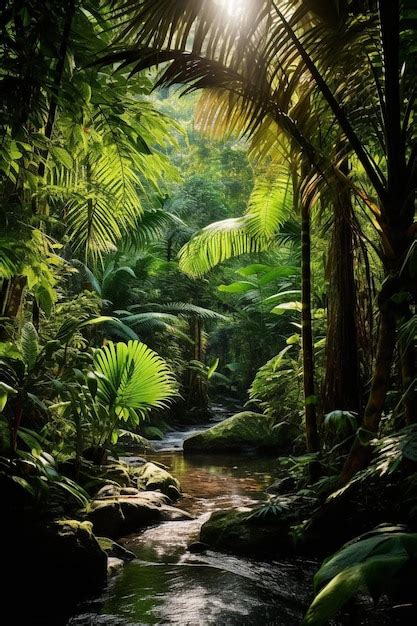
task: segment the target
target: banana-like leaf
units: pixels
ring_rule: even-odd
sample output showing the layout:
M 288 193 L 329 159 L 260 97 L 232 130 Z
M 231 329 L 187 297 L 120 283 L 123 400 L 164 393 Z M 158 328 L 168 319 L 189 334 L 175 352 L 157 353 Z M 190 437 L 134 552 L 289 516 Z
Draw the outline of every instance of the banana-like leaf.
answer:
M 219 358 L 216 358 L 211 365 L 208 370 L 207 375 L 207 379 L 210 380 L 213 375 L 217 369 L 217 368 L 219 364 Z
M 282 303 L 276 306 L 275 306 L 271 309 L 271 313 L 273 313 L 277 315 L 281 315 L 288 311 L 297 311 L 301 312 L 302 308 L 302 303 L 297 301 L 293 302 L 288 302 Z
M 258 288 L 256 284 L 248 281 L 237 281 L 228 285 L 222 284 L 218 286 L 218 290 L 224 293 L 237 294 L 241 294 L 246 293 L 251 290 Z
M 34 326 L 31 322 L 26 322 L 22 328 L 21 343 L 21 349 L 28 371 L 31 371 L 36 363 L 39 351 L 39 347 L 38 334 Z
M 406 567 L 403 574 L 403 567 L 410 564 L 415 572 L 415 561 L 417 553 L 417 534 L 408 533 L 404 531 L 403 527 L 393 526 L 384 526 L 375 529 L 348 543 L 332 556 L 324 561 L 314 580 L 315 590 L 319 592 L 310 607 L 303 622 L 303 626 L 321 626 L 327 623 L 349 599 L 361 589 L 365 589 L 375 598 L 384 593 L 401 586 L 401 578 L 404 577 L 404 583 L 412 573 Z

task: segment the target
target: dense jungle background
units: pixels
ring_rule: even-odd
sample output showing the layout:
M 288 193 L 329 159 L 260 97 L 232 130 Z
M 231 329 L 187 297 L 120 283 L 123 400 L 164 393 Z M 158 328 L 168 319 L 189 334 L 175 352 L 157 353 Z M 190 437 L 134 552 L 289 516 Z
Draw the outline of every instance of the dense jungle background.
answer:
M 3 0 L 0 11 L 0 484 L 4 525 L 5 597 L 20 591 L 13 618 L 36 624 L 414 624 L 416 619 L 417 535 L 417 230 L 416 226 L 417 150 L 416 120 L 417 6 L 416 1 L 180 0 Z

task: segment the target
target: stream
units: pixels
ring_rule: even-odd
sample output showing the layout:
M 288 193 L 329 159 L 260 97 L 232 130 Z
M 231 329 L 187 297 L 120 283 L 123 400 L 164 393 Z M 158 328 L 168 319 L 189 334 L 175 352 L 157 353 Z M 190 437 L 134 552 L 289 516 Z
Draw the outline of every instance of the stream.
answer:
M 122 539 L 120 543 L 136 554 L 136 559 L 126 564 L 122 571 L 111 579 L 103 595 L 83 608 L 83 612 L 69 621 L 70 626 L 97 625 L 133 626 L 149 624 L 215 625 L 260 625 L 273 624 L 293 626 L 299 623 L 310 598 L 313 574 L 317 564 L 299 560 L 265 562 L 208 551 L 203 554 L 191 554 L 186 547 L 198 539 L 200 526 L 209 518 L 212 511 L 234 507 L 248 507 L 265 498 L 264 490 L 277 476 L 273 459 L 261 459 L 250 456 L 196 455 L 184 457 L 182 451 L 183 439 L 212 425 L 213 421 L 208 425 L 168 432 L 164 438 L 155 444 L 155 452 L 144 455 L 147 459 L 161 463 L 180 481 L 184 496 L 176 505 L 192 514 L 196 518 L 190 521 L 163 522 Z M 226 417 L 219 407 L 217 421 Z

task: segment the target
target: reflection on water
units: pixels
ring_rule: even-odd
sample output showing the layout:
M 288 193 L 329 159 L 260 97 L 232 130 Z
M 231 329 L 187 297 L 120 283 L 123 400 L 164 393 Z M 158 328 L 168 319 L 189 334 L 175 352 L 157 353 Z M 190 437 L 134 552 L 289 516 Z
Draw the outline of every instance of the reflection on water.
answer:
M 197 514 L 219 509 L 253 504 L 254 501 L 264 497 L 263 491 L 274 480 L 274 468 L 276 464 L 273 459 L 258 459 L 248 456 L 202 455 L 188 457 L 184 457 L 181 452 L 161 452 L 146 455 L 149 460 L 156 461 L 165 465 L 172 474 L 180 480 L 183 492 L 183 498 L 178 506 L 193 514 Z
M 196 555 L 187 551 L 187 546 L 198 538 L 200 527 L 212 511 L 234 507 L 247 507 L 263 497 L 264 488 L 274 480 L 274 460 L 245 456 L 227 456 L 205 455 L 184 458 L 181 451 L 182 441 L 196 429 L 169 433 L 159 445 L 159 452 L 147 455 L 147 459 L 164 464 L 181 482 L 184 496 L 177 505 L 194 515 L 195 519 L 190 521 L 168 522 L 145 529 L 142 533 L 126 537 L 123 543 L 137 555 L 137 559 L 127 564 L 118 576 L 112 580 L 103 597 L 95 603 L 95 609 L 70 620 L 72 625 L 91 625 L 110 624 L 128 626 L 148 624 L 215 625 L 276 624 L 293 626 L 299 623 L 307 600 L 304 590 L 310 587 L 312 567 L 305 563 L 264 563 L 243 558 L 211 552 Z

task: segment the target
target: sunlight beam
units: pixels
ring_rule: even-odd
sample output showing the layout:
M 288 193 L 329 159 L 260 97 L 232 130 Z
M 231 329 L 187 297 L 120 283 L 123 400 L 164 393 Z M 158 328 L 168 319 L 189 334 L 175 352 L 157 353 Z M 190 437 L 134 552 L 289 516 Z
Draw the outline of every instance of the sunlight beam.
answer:
M 245 3 L 248 0 L 215 0 L 216 4 L 226 13 L 228 17 L 232 17 L 240 14 L 244 8 Z

